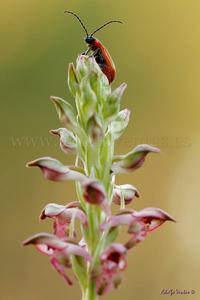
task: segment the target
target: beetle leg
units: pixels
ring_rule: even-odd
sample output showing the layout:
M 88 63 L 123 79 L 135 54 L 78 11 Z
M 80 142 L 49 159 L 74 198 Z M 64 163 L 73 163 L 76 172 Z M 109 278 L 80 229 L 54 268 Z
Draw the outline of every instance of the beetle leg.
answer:
M 88 55 L 88 54 L 90 50 L 90 48 L 89 48 L 84 52 L 83 51 L 82 55 Z
M 90 54 L 90 57 L 94 56 L 95 57 L 98 55 L 99 51 L 98 47 L 95 51 L 94 50 L 91 56 Z

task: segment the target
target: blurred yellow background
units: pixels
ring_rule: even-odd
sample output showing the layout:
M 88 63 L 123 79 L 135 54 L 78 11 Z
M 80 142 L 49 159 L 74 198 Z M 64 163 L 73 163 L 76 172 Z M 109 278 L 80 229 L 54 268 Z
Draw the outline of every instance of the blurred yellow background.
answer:
M 129 266 L 125 273 L 124 281 L 118 291 L 113 291 L 103 298 L 109 300 L 116 299 L 159 300 L 171 297 L 161 295 L 162 288 L 171 288 L 195 290 L 195 294 L 191 296 L 174 295 L 172 299 L 200 299 L 200 253 L 199 224 L 200 217 L 199 182 L 200 124 L 199 120 L 200 102 L 200 2 L 196 0 L 168 0 L 90 1 L 4 0 L 1 4 L 1 55 L 0 59 L 1 75 L 1 151 L 2 155 L 1 170 L 1 255 L 0 288 L 2 300 L 49 300 L 80 299 L 80 293 L 77 283 L 71 288 L 67 287 L 59 276 L 52 270 L 47 259 L 31 248 L 21 249 L 20 242 L 33 233 L 51 230 L 50 222 L 38 223 L 38 215 L 43 206 L 49 202 L 55 202 L 63 204 L 76 199 L 74 183 L 53 183 L 44 180 L 38 169 L 30 170 L 25 168 L 25 162 L 43 155 L 55 157 L 66 163 L 74 161 L 72 156 L 67 157 L 59 150 L 57 138 L 50 137 L 47 130 L 57 128 L 59 124 L 56 113 L 47 97 L 54 95 L 72 100 L 66 85 L 66 69 L 69 62 L 75 61 L 77 54 L 85 50 L 83 31 L 75 19 L 63 14 L 64 9 L 71 9 L 80 15 L 90 31 L 108 20 L 118 18 L 124 21 L 124 25 L 113 25 L 99 32 L 97 36 L 106 46 L 114 59 L 118 73 L 113 88 L 124 81 L 129 84 L 121 106 L 131 109 L 132 116 L 128 129 L 116 146 L 117 154 L 128 152 L 137 143 L 149 143 L 161 147 L 161 154 L 149 156 L 144 167 L 136 172 L 118 177 L 117 183 L 130 183 L 136 185 L 142 194 L 142 198 L 136 201 L 134 208 L 139 209 L 149 206 L 159 207 L 171 213 L 177 220 L 177 224 L 167 223 L 153 233 L 129 255 Z

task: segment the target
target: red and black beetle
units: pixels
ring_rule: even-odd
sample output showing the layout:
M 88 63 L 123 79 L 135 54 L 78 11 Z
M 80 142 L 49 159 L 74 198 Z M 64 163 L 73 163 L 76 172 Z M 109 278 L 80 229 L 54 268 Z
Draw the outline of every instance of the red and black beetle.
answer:
M 108 79 L 109 83 L 110 83 L 114 80 L 116 73 L 116 69 L 113 61 L 108 51 L 104 45 L 92 35 L 96 34 L 95 33 L 111 23 L 122 23 L 121 21 L 117 20 L 112 20 L 104 24 L 98 28 L 90 34 L 88 34 L 88 32 L 86 28 L 81 20 L 78 15 L 71 11 L 66 10 L 65 13 L 67 13 L 71 14 L 77 18 L 84 30 L 86 34 L 85 42 L 88 44 L 88 50 L 82 54 L 86 55 L 91 51 L 92 51 L 92 55 L 101 69 Z

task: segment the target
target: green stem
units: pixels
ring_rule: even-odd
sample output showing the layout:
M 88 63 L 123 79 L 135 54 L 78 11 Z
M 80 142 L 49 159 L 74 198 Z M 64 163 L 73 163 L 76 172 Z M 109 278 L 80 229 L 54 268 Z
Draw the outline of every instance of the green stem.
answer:
M 83 300 L 98 300 L 99 298 L 97 294 L 96 293 L 96 285 L 95 285 L 94 281 L 90 281 L 88 287 L 86 291 L 85 298 L 84 296 Z
M 98 236 L 97 232 L 98 230 L 98 219 L 96 210 L 94 206 L 90 205 L 88 207 L 88 219 L 89 225 L 90 239 L 89 248 L 91 255 L 93 255 L 96 247 L 96 243 Z
M 101 142 L 94 145 L 91 144 L 89 139 L 84 140 L 85 149 L 84 158 L 84 165 L 86 174 L 91 178 L 98 180 L 103 184 L 108 198 L 108 202 L 111 203 L 112 189 L 110 183 L 111 177 L 110 172 L 113 155 L 114 147 L 114 141 L 111 134 L 107 134 Z M 88 266 L 86 278 L 87 283 L 85 288 L 83 290 L 83 296 L 82 300 L 98 300 L 99 298 L 96 291 L 96 284 L 95 280 L 92 275 L 93 272 L 98 266 L 100 258 L 99 257 L 104 247 L 108 231 L 106 231 L 102 234 L 99 230 L 99 226 L 102 221 L 105 221 L 105 217 L 104 214 L 99 207 L 88 203 L 85 207 L 88 219 L 88 227 L 87 244 L 90 254 L 93 258 L 91 263 Z M 77 187 L 77 192 L 79 192 L 79 199 L 82 203 L 81 191 Z

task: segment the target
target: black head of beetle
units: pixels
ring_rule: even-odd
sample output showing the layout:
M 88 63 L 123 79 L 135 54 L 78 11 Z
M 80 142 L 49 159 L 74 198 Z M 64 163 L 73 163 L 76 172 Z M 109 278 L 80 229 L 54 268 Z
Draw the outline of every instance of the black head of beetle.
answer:
M 85 39 L 85 41 L 87 44 L 91 44 L 94 43 L 95 39 L 94 37 L 89 35 L 89 37 L 88 35 Z

